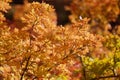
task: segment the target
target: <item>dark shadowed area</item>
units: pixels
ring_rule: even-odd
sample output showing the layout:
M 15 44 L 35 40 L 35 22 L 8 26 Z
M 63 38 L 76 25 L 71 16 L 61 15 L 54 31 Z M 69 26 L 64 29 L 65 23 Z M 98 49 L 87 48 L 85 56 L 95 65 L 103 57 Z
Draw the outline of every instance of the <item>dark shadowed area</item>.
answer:
M 69 22 L 69 20 L 68 16 L 70 13 L 70 12 L 65 10 L 64 6 L 69 4 L 71 0 L 27 0 L 30 2 L 36 1 L 41 2 L 45 2 L 49 4 L 53 5 L 56 10 L 57 14 L 57 17 L 58 25 L 62 25 L 61 24 L 63 25 Z M 14 5 L 18 4 L 22 5 L 24 2 L 24 0 L 12 0 L 14 1 L 10 4 Z M 9 14 L 8 12 L 7 16 L 6 14 L 7 18 L 12 19 L 11 15 L 12 17 L 11 10 Z

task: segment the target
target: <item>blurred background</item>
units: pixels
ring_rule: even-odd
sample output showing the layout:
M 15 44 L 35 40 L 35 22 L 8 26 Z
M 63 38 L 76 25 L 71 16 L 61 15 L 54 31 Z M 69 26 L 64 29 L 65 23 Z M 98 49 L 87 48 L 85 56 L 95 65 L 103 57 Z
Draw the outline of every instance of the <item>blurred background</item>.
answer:
M 30 2 L 36 1 L 41 2 L 45 2 L 51 5 L 53 5 L 56 11 L 57 15 L 57 21 L 58 23 L 56 24 L 60 25 L 64 25 L 69 22 L 70 22 L 68 16 L 70 13 L 70 12 L 65 10 L 64 6 L 66 5 L 70 5 L 68 4 L 72 1 L 70 0 L 27 0 Z M 23 5 L 24 1 L 25 0 L 12 0 L 14 1 L 10 4 L 13 5 Z M 13 12 L 12 11 L 14 10 L 10 10 L 6 15 L 7 18 L 11 20 L 13 19 L 12 14 L 13 16 Z
M 65 6 L 71 4 L 69 3 L 73 0 L 27 0 L 30 2 L 36 1 L 41 2 L 45 2 L 51 5 L 53 5 L 56 11 L 57 15 L 57 21 L 58 23 L 56 24 L 61 25 L 65 25 L 65 24 L 70 22 L 69 18 L 68 17 L 70 14 L 70 12 L 65 10 Z M 10 4 L 13 5 L 19 5 L 17 4 L 22 5 L 23 5 L 24 1 L 25 0 L 12 0 L 14 1 Z M 112 26 L 119 25 L 120 25 L 120 14 L 116 20 L 116 22 L 110 22 Z M 14 12 L 10 11 L 8 11 L 10 12 L 6 14 L 6 17 L 11 20 L 14 19 L 12 17 L 12 13 Z

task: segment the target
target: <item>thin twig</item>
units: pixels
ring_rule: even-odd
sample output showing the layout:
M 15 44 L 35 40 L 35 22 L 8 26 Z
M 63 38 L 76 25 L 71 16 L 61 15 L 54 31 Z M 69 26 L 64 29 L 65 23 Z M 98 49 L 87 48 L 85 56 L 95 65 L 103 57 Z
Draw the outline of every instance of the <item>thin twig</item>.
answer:
M 70 53 L 61 59 L 62 61 L 66 59 L 70 56 L 74 54 L 73 52 L 75 51 L 71 50 L 70 49 Z M 59 61 L 57 64 L 55 64 L 47 70 L 49 72 L 50 71 L 55 67 L 61 64 L 60 63 Z M 77 52 L 76 51 L 76 53 L 77 53 Z
M 111 75 L 107 76 L 102 76 L 97 78 L 93 78 L 92 80 L 96 80 L 109 78 L 119 78 L 120 76 L 120 75 Z
M 32 32 L 34 27 L 37 23 L 36 24 L 37 20 L 37 17 L 33 24 L 29 32 L 30 44 L 29 42 L 30 46 L 30 51 L 31 53 L 32 42 Z M 31 56 L 31 54 L 30 54 L 28 58 L 24 69 L 21 75 L 21 76 L 20 80 L 22 80 L 26 71 L 27 71 L 30 60 Z
M 84 76 L 84 80 L 87 80 L 86 76 L 86 72 L 84 64 L 81 56 L 79 56 L 80 61 L 82 66 L 83 76 Z
M 26 63 L 25 67 L 22 74 L 21 73 L 21 77 L 20 80 L 22 80 L 26 71 L 27 71 L 29 63 L 31 56 L 29 56 Z

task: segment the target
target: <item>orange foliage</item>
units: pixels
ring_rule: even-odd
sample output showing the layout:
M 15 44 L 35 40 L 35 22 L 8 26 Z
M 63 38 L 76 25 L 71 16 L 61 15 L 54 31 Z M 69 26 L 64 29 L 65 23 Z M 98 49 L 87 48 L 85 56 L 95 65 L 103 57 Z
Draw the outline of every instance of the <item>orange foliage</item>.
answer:
M 58 80 L 56 79 L 65 80 L 80 80 L 78 79 L 87 80 L 91 80 L 101 78 L 101 75 L 106 74 L 104 75 L 108 74 L 107 72 L 108 68 L 113 68 L 113 60 L 110 59 L 111 63 L 105 61 L 108 61 L 107 57 L 109 56 L 108 52 L 115 52 L 114 49 L 109 50 L 107 49 L 117 45 L 116 51 L 117 49 L 119 50 L 119 37 L 117 36 L 113 36 L 110 38 L 111 40 L 115 38 L 116 42 L 116 45 L 111 46 L 111 42 L 107 41 L 109 38 L 104 39 L 103 36 L 96 34 L 92 34 L 90 29 L 91 23 L 89 25 L 88 22 L 91 21 L 87 18 L 81 18 L 76 20 L 77 17 L 81 16 L 85 16 L 89 17 L 90 14 L 92 22 L 96 21 L 96 19 L 100 20 L 100 24 L 103 23 L 109 23 L 110 21 L 114 21 L 119 13 L 118 12 L 117 0 L 113 0 L 113 2 L 108 0 L 101 1 L 95 1 L 86 0 L 85 3 L 77 1 L 78 0 L 74 1 L 71 5 L 72 7 L 70 9 L 72 13 L 71 21 L 74 21 L 68 25 L 64 26 L 58 26 L 57 24 L 57 20 L 56 13 L 53 7 L 48 4 L 35 2 L 31 3 L 25 2 L 25 4 L 21 6 L 19 5 L 15 6 L 14 21 L 16 22 L 12 25 L 10 25 L 6 22 L 4 22 L 5 18 L 2 12 L 7 12 L 7 10 L 11 8 L 10 7 L 8 3 L 12 1 L 10 0 L 0 0 L 0 3 L 4 4 L 0 6 L 0 23 L 1 21 L 0 28 L 0 79 L 3 80 L 35 80 L 33 79 L 42 80 Z M 87 5 L 89 4 L 85 10 L 83 6 L 82 8 L 81 6 L 80 11 L 77 6 L 82 5 Z M 81 14 L 81 9 L 84 9 L 85 12 L 82 12 L 86 14 Z M 106 12 L 105 11 L 104 13 L 102 8 L 105 6 Z M 102 44 L 106 41 L 106 46 Z M 97 6 L 98 6 L 97 8 L 93 9 L 91 9 Z M 119 33 L 119 29 L 117 29 L 117 33 Z M 112 9 L 111 5 L 112 6 L 116 9 Z M 104 4 L 100 4 L 103 1 Z M 90 8 L 90 12 L 87 8 Z M 109 16 L 108 14 L 112 15 L 113 16 Z M 97 70 L 92 70 L 95 68 Z M 114 75 L 115 77 L 118 75 Z M 119 72 L 119 69 L 115 69 L 118 70 Z M 101 71 L 99 72 L 96 71 Z

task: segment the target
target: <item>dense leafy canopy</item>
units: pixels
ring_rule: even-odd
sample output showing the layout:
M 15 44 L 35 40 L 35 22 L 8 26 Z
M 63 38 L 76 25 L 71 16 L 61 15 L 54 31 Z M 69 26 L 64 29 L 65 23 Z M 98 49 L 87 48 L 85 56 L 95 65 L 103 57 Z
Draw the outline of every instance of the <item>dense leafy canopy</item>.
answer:
M 119 80 L 120 78 L 120 37 L 119 33 L 120 29 L 117 25 L 113 33 L 108 31 L 108 26 L 110 26 L 109 22 L 115 20 L 120 13 L 120 9 L 118 5 L 118 0 L 86 0 L 82 1 L 78 0 L 74 0 L 68 8 L 71 12 L 70 18 L 72 22 L 63 26 L 58 26 L 57 21 L 56 14 L 54 8 L 48 4 L 36 2 L 30 3 L 26 0 L 24 5 L 19 5 L 15 6 L 14 19 L 14 24 L 9 24 L 6 20 L 4 16 L 3 12 L 7 12 L 7 10 L 11 8 L 9 4 L 10 0 L 0 0 L 1 5 L 0 6 L 0 80 L 114 80 L 112 79 Z M 100 27 L 104 28 L 102 31 Z M 82 18 L 83 17 L 89 17 L 87 18 Z M 94 33 L 94 28 L 96 30 Z

